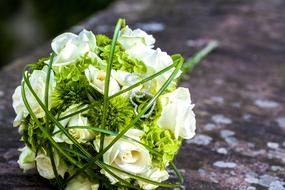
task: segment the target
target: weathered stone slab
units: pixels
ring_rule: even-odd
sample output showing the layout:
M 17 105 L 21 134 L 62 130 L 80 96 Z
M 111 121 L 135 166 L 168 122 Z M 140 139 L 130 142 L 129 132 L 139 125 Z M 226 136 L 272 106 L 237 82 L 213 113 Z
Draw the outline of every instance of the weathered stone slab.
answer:
M 196 107 L 198 126 L 196 138 L 185 142 L 177 158 L 176 162 L 186 178 L 185 189 L 222 189 L 234 189 L 245 190 L 262 189 L 279 190 L 284 189 L 285 177 L 285 68 L 284 60 L 285 50 L 285 41 L 284 37 L 285 29 L 285 3 L 281 0 L 250 0 L 229 1 L 223 0 L 154 0 L 128 0 L 120 1 L 104 11 L 90 18 L 71 30 L 78 31 L 84 28 L 90 29 L 97 33 L 112 33 L 113 27 L 118 17 L 124 17 L 132 27 L 140 27 L 154 34 L 157 39 L 158 46 L 170 53 L 182 52 L 185 57 L 190 57 L 206 40 L 213 39 L 220 41 L 220 47 L 196 68 L 190 78 L 186 75 L 180 86 L 189 87 Z M 16 149 L 22 144 L 18 141 L 17 129 L 11 127 L 14 115 L 11 105 L 11 96 L 16 86 L 20 83 L 21 71 L 24 65 L 33 61 L 42 56 L 47 55 L 49 48 L 47 44 L 25 58 L 19 59 L 0 71 L 0 189 L 49 189 L 48 183 L 33 173 L 22 174 L 16 163 L 18 156 Z

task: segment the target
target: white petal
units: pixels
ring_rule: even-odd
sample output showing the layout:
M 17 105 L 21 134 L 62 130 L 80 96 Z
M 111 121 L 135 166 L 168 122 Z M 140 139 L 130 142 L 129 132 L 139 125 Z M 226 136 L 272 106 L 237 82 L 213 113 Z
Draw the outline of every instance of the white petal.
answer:
M 68 41 L 73 40 L 77 38 L 77 35 L 76 35 L 72 33 L 64 33 L 58 36 L 54 39 L 53 40 L 51 44 L 51 46 L 54 52 L 57 54 L 63 49 Z
M 22 152 L 21 153 L 19 157 L 18 163 L 21 169 L 23 169 L 25 173 L 28 170 L 35 168 L 35 154 L 31 149 L 26 146 L 18 150 Z
M 158 121 L 158 126 L 162 128 L 169 129 L 172 131 L 177 140 L 179 136 L 185 139 L 189 139 L 193 137 L 195 134 L 196 124 L 195 115 L 193 111 L 192 110 L 194 106 L 194 105 L 191 104 L 191 100 L 189 90 L 186 88 L 178 88 L 174 91 L 166 94 L 161 97 L 162 108 L 162 112 L 161 116 Z

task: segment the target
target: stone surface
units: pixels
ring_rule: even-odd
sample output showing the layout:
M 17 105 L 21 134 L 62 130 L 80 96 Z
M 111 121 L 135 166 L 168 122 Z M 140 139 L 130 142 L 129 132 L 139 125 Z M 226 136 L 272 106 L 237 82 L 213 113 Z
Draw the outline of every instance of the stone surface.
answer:
M 177 167 L 182 170 L 185 177 L 184 189 L 204 190 L 245 189 L 283 189 L 285 180 L 285 133 L 282 120 L 275 118 L 284 118 L 285 112 L 285 66 L 284 62 L 285 48 L 285 21 L 285 0 L 234 0 L 230 1 L 224 0 L 127 0 L 117 2 L 106 10 L 73 27 L 71 30 L 77 32 L 84 28 L 91 29 L 96 33 L 106 33 L 111 35 L 115 23 L 118 17 L 125 17 L 131 27 L 140 26 L 152 33 L 157 39 L 157 46 L 170 53 L 181 52 L 186 59 L 210 39 L 219 40 L 220 47 L 205 60 L 189 75 L 185 76 L 180 85 L 190 88 L 193 101 L 196 105 L 195 109 L 197 117 L 197 134 L 202 134 L 212 138 L 208 144 L 202 137 L 203 145 L 192 143 L 184 143 L 176 159 Z M 23 145 L 18 140 L 17 130 L 11 126 L 15 115 L 11 106 L 11 96 L 16 86 L 20 83 L 21 71 L 24 65 L 48 54 L 50 47 L 46 45 L 27 56 L 19 59 L 0 71 L 0 189 L 17 189 L 22 190 L 51 189 L 46 182 L 33 172 L 23 174 L 16 162 L 18 157 L 17 148 Z M 217 163 L 230 163 L 236 167 L 216 167 Z M 232 131 L 231 135 L 221 131 Z

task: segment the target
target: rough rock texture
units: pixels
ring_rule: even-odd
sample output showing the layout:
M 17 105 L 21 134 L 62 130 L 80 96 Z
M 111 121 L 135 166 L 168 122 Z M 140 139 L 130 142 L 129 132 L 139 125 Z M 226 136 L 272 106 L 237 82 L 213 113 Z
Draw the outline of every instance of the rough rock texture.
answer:
M 192 140 L 186 141 L 177 157 L 176 162 L 186 178 L 184 189 L 222 189 L 231 189 L 248 190 L 261 189 L 280 190 L 285 189 L 285 68 L 284 60 L 285 50 L 285 21 L 285 0 L 229 0 L 127 0 L 118 2 L 106 10 L 92 17 L 71 30 L 78 31 L 83 27 L 91 29 L 96 33 L 111 33 L 117 17 L 125 17 L 131 27 L 140 27 L 154 34 L 157 39 L 157 45 L 170 53 L 181 52 L 187 58 L 209 39 L 214 39 L 220 42 L 220 48 L 213 53 L 195 69 L 190 78 L 186 75 L 180 86 L 190 87 L 193 101 L 196 105 L 197 121 L 197 136 Z M 15 115 L 11 106 L 11 96 L 14 89 L 19 83 L 23 66 L 48 53 L 50 46 L 45 46 L 28 56 L 18 60 L 3 69 L 0 73 L 0 189 L 50 189 L 46 182 L 32 172 L 23 174 L 16 164 L 18 156 L 17 148 L 23 145 L 18 140 L 17 129 L 11 127 Z

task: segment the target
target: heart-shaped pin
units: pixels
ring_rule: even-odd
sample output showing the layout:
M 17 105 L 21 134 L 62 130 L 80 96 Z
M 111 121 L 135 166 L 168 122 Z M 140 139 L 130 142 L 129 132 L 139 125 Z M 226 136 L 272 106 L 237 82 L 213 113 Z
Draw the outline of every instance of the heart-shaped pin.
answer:
M 134 100 L 134 98 L 142 98 L 147 95 L 151 97 L 152 99 L 153 95 L 145 91 L 133 91 L 130 96 L 130 100 L 134 107 L 135 107 L 134 109 L 135 115 L 138 115 L 138 110 L 139 104 L 137 104 Z M 141 116 L 141 118 L 145 118 L 149 117 L 152 113 L 156 105 L 156 103 L 155 101 L 149 111 Z

